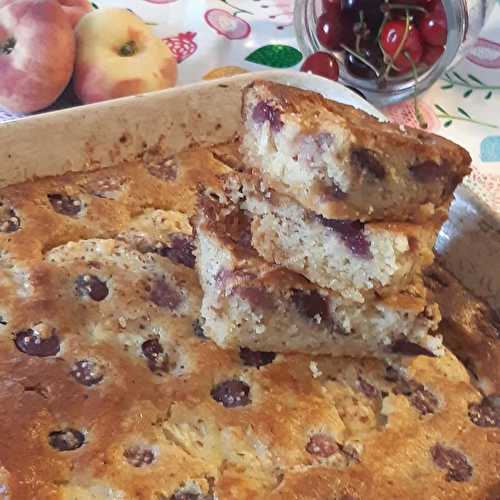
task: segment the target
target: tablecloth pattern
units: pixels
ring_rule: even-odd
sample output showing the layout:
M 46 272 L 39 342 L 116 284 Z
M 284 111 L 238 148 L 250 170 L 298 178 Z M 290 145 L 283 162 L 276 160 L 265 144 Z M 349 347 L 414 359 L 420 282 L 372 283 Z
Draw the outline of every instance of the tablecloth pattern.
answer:
M 154 31 L 170 46 L 179 63 L 179 85 L 201 80 L 204 75 L 215 68 L 232 65 L 253 71 L 274 67 L 299 69 L 303 55 L 298 51 L 293 26 L 293 0 L 94 0 L 95 8 L 114 6 L 129 8 L 151 25 Z M 500 0 L 497 4 L 475 47 L 466 59 L 446 75 L 419 99 L 419 107 L 428 124 L 428 129 L 451 139 L 467 148 L 473 157 L 474 171 L 468 182 L 477 194 L 500 216 Z M 418 126 L 412 100 L 382 110 L 392 119 L 398 122 Z M 52 109 L 77 104 L 68 91 Z M 0 109 L 0 121 L 16 119 L 20 116 Z

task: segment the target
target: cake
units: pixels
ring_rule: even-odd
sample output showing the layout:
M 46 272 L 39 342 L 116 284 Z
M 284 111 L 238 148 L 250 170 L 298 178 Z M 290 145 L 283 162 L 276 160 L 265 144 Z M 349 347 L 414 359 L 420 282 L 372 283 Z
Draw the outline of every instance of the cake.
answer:
M 463 148 L 441 137 L 419 130 L 383 122 L 353 107 L 325 99 L 318 94 L 271 82 L 257 81 L 245 89 L 243 100 L 243 120 L 242 149 L 246 167 L 272 188 L 295 199 L 304 207 L 328 219 L 407 221 L 421 222 L 433 217 L 435 211 L 448 204 L 456 187 L 469 172 L 470 156 Z
M 472 378 L 486 395 L 500 400 L 500 317 L 487 304 L 476 298 L 462 286 L 460 282 L 442 267 L 439 263 L 434 263 L 424 274 L 424 281 L 432 297 L 439 305 L 443 318 L 443 328 L 444 342 L 460 359 L 472 374 Z
M 205 321 L 206 334 L 221 347 L 232 349 L 243 347 L 255 350 L 283 352 L 300 352 L 316 354 L 384 357 L 393 352 L 413 352 L 439 356 L 442 352 L 441 337 L 432 335 L 440 319 L 437 306 L 427 301 L 425 288 L 416 281 L 402 291 L 383 298 L 375 294 L 365 297 L 362 303 L 313 284 L 302 276 L 288 269 L 271 264 L 260 258 L 251 245 L 250 222 L 237 207 L 221 205 L 210 199 L 203 202 L 195 223 L 197 261 L 196 265 L 203 291 L 201 314 Z
M 95 171 L 38 179 L 0 189 L 0 493 L 8 500 L 255 500 L 348 500 L 428 498 L 439 500 L 496 500 L 500 493 L 499 419 L 497 406 L 476 388 L 463 364 L 446 348 L 441 356 L 392 354 L 387 361 L 221 348 L 209 339 L 200 311 L 203 293 L 195 269 L 197 257 L 192 225 L 201 188 L 220 188 L 220 178 L 230 170 L 211 149 L 196 148 L 165 159 L 148 154 L 138 161 Z M 450 339 L 445 323 L 438 332 Z M 450 286 L 449 300 L 457 289 Z
M 385 296 L 406 288 L 433 260 L 433 246 L 442 217 L 438 216 L 424 225 L 378 221 L 363 223 L 359 221 L 328 219 L 303 207 L 293 199 L 268 188 L 255 177 L 240 174 L 237 181 L 232 178 L 227 184 L 232 196 L 251 221 L 251 240 L 253 248 L 267 261 L 285 267 L 303 275 L 313 283 L 340 293 L 344 296 L 363 302 L 364 295 L 374 292 Z

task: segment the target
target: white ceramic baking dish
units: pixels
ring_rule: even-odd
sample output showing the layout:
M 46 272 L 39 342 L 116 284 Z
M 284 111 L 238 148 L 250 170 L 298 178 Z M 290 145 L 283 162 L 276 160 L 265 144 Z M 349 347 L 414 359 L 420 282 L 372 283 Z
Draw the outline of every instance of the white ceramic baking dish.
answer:
M 195 143 L 217 143 L 229 140 L 240 128 L 241 89 L 254 79 L 269 79 L 320 92 L 326 97 L 353 105 L 383 119 L 383 115 L 358 95 L 337 83 L 309 74 L 285 71 L 265 71 L 205 82 L 148 94 L 123 98 L 112 101 L 58 111 L 0 124 L 0 187 L 33 178 L 106 167 L 124 161 L 133 160 L 147 149 L 152 149 L 165 156 L 178 152 Z M 474 231 L 474 252 L 470 252 L 466 230 L 472 223 L 476 229 L 484 211 L 469 188 L 462 186 L 448 222 L 438 240 L 437 249 L 443 257 L 445 266 L 450 268 L 463 283 L 500 311 L 500 265 L 497 257 L 500 252 L 500 236 L 498 243 L 498 251 L 493 258 L 477 258 L 477 255 L 489 255 L 494 247 L 491 237 L 492 231 Z M 484 220 L 485 227 L 491 228 L 491 224 Z

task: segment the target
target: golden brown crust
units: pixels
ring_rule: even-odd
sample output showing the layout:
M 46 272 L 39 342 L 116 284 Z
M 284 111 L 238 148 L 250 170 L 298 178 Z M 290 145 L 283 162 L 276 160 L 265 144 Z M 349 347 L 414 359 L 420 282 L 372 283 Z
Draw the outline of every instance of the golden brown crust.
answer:
M 379 121 L 366 113 L 347 105 L 325 99 L 319 94 L 268 81 L 256 81 L 245 89 L 244 96 L 243 117 L 247 128 L 242 148 L 249 169 L 261 175 L 266 183 L 277 191 L 290 194 L 304 206 L 331 219 L 393 220 L 398 221 L 410 220 L 420 222 L 433 217 L 436 208 L 448 204 L 453 192 L 464 176 L 470 173 L 471 158 L 467 151 L 445 138 L 416 129 Z M 308 173 L 302 177 L 308 181 L 295 182 L 302 170 L 307 170 L 311 161 L 321 173 Z M 260 136 L 263 122 L 270 121 L 268 144 L 264 142 L 264 136 Z M 262 150 L 279 150 L 275 158 L 262 158 Z M 277 164 L 271 169 L 261 164 L 273 162 Z M 272 140 L 273 135 L 279 136 L 279 140 Z M 288 169 L 290 176 L 283 176 Z
M 423 415 L 411 401 L 413 396 L 394 392 L 397 382 L 386 382 L 383 363 L 378 361 L 318 358 L 294 355 L 279 356 L 261 368 L 245 365 L 238 352 L 224 352 L 202 337 L 197 320 L 200 291 L 192 269 L 153 252 L 141 253 L 123 237 L 148 209 L 175 210 L 186 218 L 193 214 L 198 183 L 218 182 L 216 172 L 224 168 L 205 151 L 180 154 L 176 179 L 170 179 L 172 169 L 164 169 L 165 180 L 150 174 L 142 163 L 79 175 L 71 175 L 5 188 L 0 194 L 20 219 L 20 230 L 0 233 L 0 291 L 2 295 L 0 331 L 0 477 L 3 493 L 13 500 L 96 499 L 169 499 L 183 491 L 198 492 L 198 500 L 243 498 L 325 499 L 418 498 L 485 500 L 497 487 L 496 475 L 500 464 L 498 428 L 474 425 L 468 415 L 468 405 L 481 401 L 481 395 L 470 385 L 466 372 L 451 354 L 439 359 L 420 357 L 404 360 L 409 376 L 437 396 L 440 406 L 431 414 Z M 429 449 L 438 441 L 462 452 L 474 470 L 464 482 L 446 480 L 447 471 L 430 461 Z M 15 332 L 34 326 L 46 340 L 55 326 L 61 341 L 59 353 L 44 357 L 30 355 L 15 346 Z M 247 381 L 251 402 L 245 406 L 227 408 L 210 395 L 218 383 L 235 378 Z M 153 302 L 148 279 L 160 275 L 175 284 L 182 296 L 180 309 L 171 310 Z M 109 294 L 99 302 L 76 294 L 75 276 L 89 269 L 109 286 Z M 347 452 L 337 452 L 325 462 L 306 450 L 311 437 L 319 432 L 334 436 Z M 63 192 L 85 202 L 84 212 L 76 216 L 61 215 L 47 201 L 47 194 Z M 58 451 L 62 441 L 50 433 L 69 428 L 84 433 L 84 445 L 73 450 Z M 85 386 L 74 372 L 76 361 L 95 359 L 100 370 L 90 373 L 99 382 Z M 169 359 L 148 359 L 140 349 L 143 342 L 158 337 Z M 358 463 L 347 456 L 348 445 L 355 441 L 362 444 Z M 359 375 L 381 391 L 369 398 L 359 384 Z M 381 410 L 382 401 L 391 408 L 387 422 Z M 310 362 L 315 362 L 322 375 L 313 377 Z M 119 189 L 103 189 L 103 180 Z M 62 443 L 77 443 L 78 434 Z
M 378 144 L 384 144 L 388 147 L 396 149 L 402 147 L 409 150 L 414 150 L 417 156 L 422 157 L 437 158 L 449 162 L 449 175 L 462 178 L 470 173 L 471 157 L 466 150 L 444 137 L 407 126 L 402 129 L 400 125 L 381 121 L 363 111 L 336 101 L 326 99 L 317 93 L 269 81 L 256 81 L 249 85 L 248 89 L 257 87 L 270 93 L 276 100 L 284 113 L 299 113 L 304 115 L 304 122 L 308 123 L 308 117 L 313 118 L 318 109 L 324 108 L 328 111 L 343 118 L 342 123 L 353 134 L 355 142 L 362 143 L 368 147 Z
M 500 317 L 484 303 L 474 297 L 448 272 L 437 262 L 426 271 L 424 278 L 427 286 L 434 300 L 439 303 L 440 308 L 443 318 L 442 329 L 445 344 L 457 355 L 477 380 L 479 387 L 488 395 L 495 395 L 500 396 Z

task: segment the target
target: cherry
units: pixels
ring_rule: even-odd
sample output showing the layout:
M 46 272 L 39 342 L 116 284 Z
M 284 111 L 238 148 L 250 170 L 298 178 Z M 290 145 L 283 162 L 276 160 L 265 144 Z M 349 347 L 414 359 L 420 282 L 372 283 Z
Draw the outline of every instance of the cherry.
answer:
M 341 0 L 322 0 L 323 10 L 323 12 L 338 14 L 340 13 L 341 5 Z
M 306 59 L 301 67 L 301 71 L 318 75 L 335 81 L 338 80 L 339 74 L 339 67 L 337 61 L 334 56 L 325 52 L 317 52 L 312 54 Z
M 381 7 L 384 3 L 384 0 L 341 0 L 341 4 L 342 12 L 349 15 L 355 23 L 360 20 L 360 13 L 363 12 L 363 18 L 369 27 L 374 29 L 375 35 L 378 28 L 381 24 L 383 19 L 383 15 Z
M 346 69 L 353 75 L 360 78 L 371 79 L 377 78 L 375 72 L 361 60 L 350 53 L 346 51 L 345 62 Z M 383 57 L 379 47 L 376 42 L 369 43 L 369 42 L 360 43 L 359 55 L 373 65 L 377 69 L 381 67 L 383 61 Z
M 437 8 L 421 19 L 418 25 L 418 29 L 424 42 L 430 45 L 439 46 L 443 46 L 446 42 L 448 33 L 446 16 L 444 10 Z
M 340 16 L 329 13 L 323 13 L 318 19 L 316 27 L 316 31 L 317 37 L 322 46 L 331 50 L 339 49 L 343 36 L 343 27 Z
M 397 71 L 404 73 L 412 69 L 412 63 L 417 64 L 421 60 L 423 53 L 423 48 L 419 32 L 411 25 L 405 40 L 405 33 L 406 25 L 405 21 L 395 20 L 386 23 L 383 28 L 380 37 L 380 43 L 383 50 L 391 57 L 395 58 L 393 62 Z M 399 50 L 399 55 L 395 56 Z
M 426 65 L 430 67 L 435 64 L 434 63 L 438 61 L 444 52 L 444 47 L 438 46 L 426 45 L 424 48 L 424 53 L 422 58 L 422 62 Z

